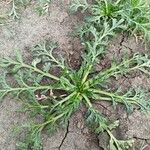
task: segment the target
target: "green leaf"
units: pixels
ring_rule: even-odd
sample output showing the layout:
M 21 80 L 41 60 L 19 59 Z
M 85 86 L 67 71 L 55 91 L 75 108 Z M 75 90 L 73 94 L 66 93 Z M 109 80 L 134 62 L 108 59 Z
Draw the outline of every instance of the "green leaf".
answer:
M 35 58 L 32 62 L 32 64 L 35 68 L 37 65 L 38 64 L 42 61 L 41 60 L 40 58 Z
M 78 11 L 78 9 L 81 9 L 83 13 L 87 8 L 88 10 L 89 4 L 88 5 L 87 0 L 74 0 L 72 1 L 71 10 L 74 12 Z
M 23 60 L 22 55 L 20 50 L 16 49 L 15 52 L 16 56 L 16 60 L 21 63 L 23 63 Z

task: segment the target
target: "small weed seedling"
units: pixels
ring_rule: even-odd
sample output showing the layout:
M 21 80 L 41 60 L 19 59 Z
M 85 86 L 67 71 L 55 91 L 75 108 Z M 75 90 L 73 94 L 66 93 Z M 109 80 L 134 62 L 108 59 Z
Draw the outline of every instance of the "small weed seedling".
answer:
M 58 127 L 65 127 L 72 114 L 82 106 L 84 105 L 87 111 L 86 112 L 85 119 L 90 127 L 97 133 L 105 132 L 109 135 L 110 139 L 109 149 L 114 150 L 122 150 L 131 149 L 133 142 L 132 140 L 120 140 L 115 138 L 111 131 L 118 126 L 118 121 L 112 122 L 103 116 L 99 111 L 95 109 L 92 103 L 95 101 L 107 101 L 111 103 L 115 106 L 119 104 L 125 105 L 128 112 L 132 112 L 134 107 L 139 107 L 142 111 L 147 112 L 150 110 L 150 102 L 147 98 L 147 93 L 140 89 L 130 89 L 125 93 L 124 93 L 117 89 L 114 91 L 108 90 L 105 85 L 109 78 L 114 77 L 132 72 L 139 71 L 149 75 L 150 63 L 150 58 L 146 55 L 134 54 L 132 58 L 124 57 L 121 62 L 112 63 L 111 67 L 107 68 L 98 74 L 94 74 L 94 66 L 98 57 L 102 55 L 104 49 L 103 46 L 112 35 L 117 28 L 121 28 L 121 21 L 117 23 L 114 19 L 111 27 L 106 22 L 100 33 L 96 33 L 92 28 L 89 32 L 94 36 L 93 40 L 85 42 L 85 52 L 83 56 L 83 60 L 79 70 L 74 70 L 68 66 L 62 56 L 55 56 L 53 51 L 57 48 L 56 44 L 45 42 L 36 46 L 33 51 L 34 58 L 31 64 L 26 64 L 18 50 L 16 53 L 16 59 L 6 58 L 1 59 L 0 64 L 1 68 L 4 68 L 5 72 L 1 77 L 0 82 L 0 96 L 1 100 L 10 93 L 15 95 L 17 99 L 23 102 L 24 110 L 31 112 L 32 116 L 41 116 L 43 119 L 43 123 L 32 122 L 23 124 L 22 126 L 28 133 L 25 141 L 18 144 L 19 149 L 31 149 L 38 150 L 42 149 L 41 134 L 43 130 L 50 132 L 56 131 Z M 8 83 L 7 76 L 12 75 L 16 82 L 15 87 Z M 52 75 L 52 68 L 59 70 L 59 76 Z
M 40 16 L 45 14 L 48 13 L 51 0 L 38 0 L 38 5 L 36 9 L 36 10 L 39 15 Z
M 9 14 L 9 16 L 12 16 L 14 20 L 15 19 L 19 19 L 20 17 L 19 12 L 22 7 L 27 7 L 27 4 L 28 6 L 31 2 L 31 0 L 12 0 L 11 2 L 12 6 L 11 11 Z M 40 16 L 43 15 L 48 12 L 49 7 L 51 0 L 37 0 L 37 5 L 36 10 L 37 12 Z
M 79 10 L 83 10 L 81 11 L 84 12 L 86 11 L 90 13 L 89 17 L 86 17 L 86 20 L 88 24 L 90 23 L 95 26 L 99 26 L 104 24 L 105 21 L 112 23 L 111 22 L 112 19 L 117 19 L 117 21 L 121 19 L 123 19 L 122 25 L 124 25 L 125 29 L 130 33 L 139 35 L 143 34 L 145 40 L 150 40 L 150 27 L 149 29 L 150 23 L 150 4 L 148 0 L 94 0 L 94 3 L 92 4 L 88 4 L 87 0 L 73 0 L 73 3 L 71 7 L 71 10 L 75 11 Z
M 12 16 L 14 20 L 15 19 L 19 19 L 20 18 L 19 15 L 19 8 L 22 7 L 26 7 L 29 3 L 31 1 L 27 0 L 12 0 L 11 2 L 12 6 L 11 11 L 9 14 L 9 16 Z

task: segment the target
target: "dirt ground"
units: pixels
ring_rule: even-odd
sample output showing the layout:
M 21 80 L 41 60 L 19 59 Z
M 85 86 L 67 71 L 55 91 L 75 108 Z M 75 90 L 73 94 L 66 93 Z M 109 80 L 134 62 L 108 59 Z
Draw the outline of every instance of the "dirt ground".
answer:
M 6 25 L 0 26 L 0 56 L 13 56 L 14 54 L 13 49 L 20 49 L 26 58 L 28 59 L 32 57 L 30 51 L 30 49 L 41 41 L 49 39 L 50 40 L 58 42 L 61 51 L 65 52 L 70 63 L 73 68 L 77 68 L 80 63 L 80 54 L 82 48 L 79 39 L 75 38 L 71 35 L 74 27 L 82 22 L 82 15 L 78 13 L 73 15 L 68 11 L 69 5 L 71 0 L 56 0 L 51 3 L 49 14 L 44 16 L 40 17 L 35 13 L 34 8 L 35 4 L 34 2 L 24 10 L 21 15 L 21 19 L 17 21 L 9 21 Z M 107 150 L 107 135 L 96 135 L 90 131 L 85 125 L 83 119 L 83 113 L 80 109 L 79 112 L 73 115 L 69 122 L 68 126 L 66 130 L 61 130 L 57 133 L 51 136 L 44 134 L 43 135 L 44 150 Z M 111 109 L 108 104 L 102 104 L 109 109 L 103 113 L 109 116 L 107 117 L 112 117 L 120 120 L 120 127 L 116 130 L 115 134 L 119 137 L 123 139 L 128 138 L 134 138 L 137 144 L 135 144 L 137 150 L 150 150 L 150 117 L 145 115 L 141 113 L 137 110 L 129 116 L 127 115 L 122 107 L 119 107 L 116 112 Z M 20 108 L 20 104 L 14 100 L 10 98 L 6 98 L 0 106 L 0 150 L 16 150 L 16 139 L 12 137 L 11 132 L 14 126 L 18 123 L 25 122 L 27 118 L 25 114 L 15 112 Z M 113 57 L 120 58 L 123 56 L 125 51 L 126 51 L 132 54 L 134 52 L 143 52 L 150 53 L 148 49 L 144 46 L 140 40 L 136 41 L 135 38 L 129 38 L 124 35 L 120 35 L 119 37 L 114 40 L 110 45 L 105 59 L 101 60 L 97 66 L 98 72 L 106 66 L 109 65 Z M 146 78 L 141 74 L 135 74 L 116 79 L 117 80 L 112 83 L 117 86 L 121 86 L 125 88 L 141 86 L 141 85 L 148 90 L 150 90 L 150 79 Z M 10 5 L 4 0 L 0 4 L 0 13 L 8 11 Z M 96 104 L 99 109 L 103 110 L 104 108 Z M 143 149 L 139 147 L 143 145 L 148 145 Z

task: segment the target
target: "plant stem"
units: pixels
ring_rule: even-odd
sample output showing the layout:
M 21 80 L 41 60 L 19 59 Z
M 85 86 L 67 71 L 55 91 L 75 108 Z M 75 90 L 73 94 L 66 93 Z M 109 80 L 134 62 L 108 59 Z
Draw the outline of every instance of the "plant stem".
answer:
M 89 89 L 90 92 L 99 93 L 99 94 L 105 95 L 107 96 L 110 97 L 110 99 L 104 99 L 109 101 L 112 101 L 112 99 L 111 98 L 117 98 L 116 101 L 120 103 L 124 103 L 122 100 L 125 98 L 123 96 L 115 95 L 114 93 L 110 93 L 105 91 L 102 91 L 103 90 Z M 131 104 L 135 104 L 135 105 L 141 105 L 136 101 L 136 99 L 133 98 L 126 98 L 130 104 L 131 103 Z M 119 99 L 121 99 L 119 100 Z M 120 100 L 121 100 L 121 101 Z
M 107 0 L 104 0 L 106 8 L 105 11 L 106 9 L 106 13 L 107 15 L 109 11 L 108 10 L 108 5 Z
M 71 98 L 76 94 L 76 91 L 72 93 L 66 97 L 62 100 L 55 104 L 51 109 L 52 112 L 56 106 L 57 107 L 59 105 L 60 105 Z
M 49 73 L 44 72 L 37 68 L 30 66 L 26 64 L 22 64 L 22 67 L 30 69 L 38 73 L 42 74 L 42 75 L 53 79 L 58 81 L 61 80 L 57 77 L 53 75 L 52 75 Z
M 120 73 L 123 71 L 121 70 L 116 71 L 118 70 L 116 69 L 119 69 L 127 64 L 128 64 L 134 60 L 134 58 L 132 58 L 130 59 L 125 61 L 121 63 L 121 64 L 114 67 L 112 67 L 108 69 L 101 74 L 101 73 L 94 77 L 95 78 L 90 79 L 87 81 L 90 85 L 91 87 L 95 85 L 95 83 L 91 83 L 94 81 L 92 80 L 98 80 L 96 79 L 102 78 L 106 76 L 107 78 L 107 79 L 115 74 L 115 75 Z M 128 73 L 129 71 L 137 69 L 136 67 L 132 67 L 134 68 L 126 69 L 125 72 L 127 69 Z
M 88 97 L 84 94 L 82 94 L 83 97 L 91 109 L 93 107 Z
M 56 121 L 64 115 L 66 113 L 63 113 L 49 120 L 42 124 L 42 126 L 45 126 L 50 123 L 54 121 L 55 122 Z
M 50 86 L 37 86 L 33 87 L 24 87 L 20 88 L 22 87 L 18 88 L 12 88 L 0 90 L 0 92 L 8 92 L 6 93 L 10 92 L 15 91 L 20 91 L 33 90 L 33 91 L 38 90 L 48 89 L 52 89 L 52 87 Z
M 121 0 L 117 0 L 115 4 L 117 5 L 118 4 L 122 1 Z
M 94 65 L 89 65 L 88 69 L 86 71 L 84 76 L 82 80 L 82 84 L 86 82 L 84 81 L 86 81 L 89 74 L 93 66 Z
M 117 148 L 117 150 L 121 150 L 116 138 L 114 136 L 110 131 L 110 130 L 107 129 L 106 131 L 110 137 L 114 142 Z
M 44 130 L 42 129 L 46 127 L 44 126 L 46 126 L 52 122 L 56 122 L 59 118 L 64 117 L 62 116 L 66 113 L 62 113 L 64 114 L 61 114 L 55 117 L 50 119 L 50 120 L 47 121 L 42 124 L 35 125 L 38 127 L 39 125 L 40 131 Z
M 28 105 L 29 108 L 38 108 L 45 109 L 50 107 L 48 106 L 46 106 L 45 104 L 45 106 L 38 104 L 38 106 L 33 106 L 28 103 L 24 103 L 27 105 Z

